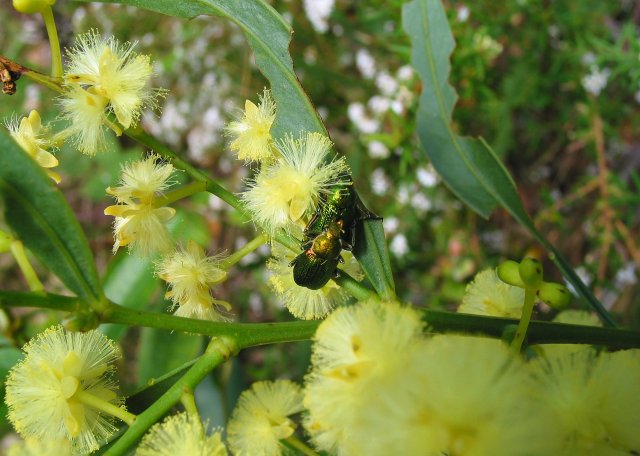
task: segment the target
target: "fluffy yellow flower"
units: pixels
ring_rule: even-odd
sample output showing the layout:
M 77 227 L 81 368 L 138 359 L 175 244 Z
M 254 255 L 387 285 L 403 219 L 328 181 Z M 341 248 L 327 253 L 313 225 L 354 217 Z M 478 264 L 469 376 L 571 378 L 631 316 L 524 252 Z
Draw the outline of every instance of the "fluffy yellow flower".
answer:
M 120 125 L 126 129 L 136 124 L 144 108 L 157 106 L 156 100 L 160 92 L 151 90 L 147 84 L 153 72 L 149 56 L 134 54 L 135 43 L 120 44 L 115 38 L 102 38 L 96 30 L 79 36 L 75 47 L 67 51 L 69 62 L 64 78 L 67 89 L 61 100 L 63 116 L 70 121 L 69 134 L 73 136 L 80 150 L 84 153 L 91 155 L 104 148 L 104 124 L 121 135 L 120 127 L 108 121 L 106 114 L 112 111 Z
M 6 402 L 9 408 L 9 419 L 18 433 L 25 438 L 33 438 L 43 441 L 65 439 L 69 440 L 74 454 L 86 454 L 97 449 L 100 443 L 116 430 L 108 415 L 95 407 L 101 404 L 117 409 L 120 402 L 115 393 L 117 386 L 111 375 L 113 369 L 112 364 L 121 356 L 115 344 L 97 330 L 84 333 L 69 333 L 60 326 L 52 328 L 37 336 L 23 348 L 26 354 L 25 359 L 11 369 L 6 382 Z
M 552 321 L 559 323 L 592 326 L 603 326 L 597 316 L 589 312 L 581 310 L 566 310 L 559 313 Z M 584 344 L 542 344 L 536 346 L 546 358 L 568 356 L 583 350 L 590 350 L 592 346 Z
M 181 413 L 169 417 L 162 422 L 153 426 L 142 440 L 136 452 L 136 456 L 178 456 L 182 455 L 195 456 L 227 456 L 227 451 L 221 437 L 221 433 L 218 429 L 211 435 L 207 435 L 206 430 L 207 425 L 185 413 Z
M 422 340 L 423 324 L 418 313 L 414 310 L 396 303 L 387 303 L 371 300 L 354 306 L 338 308 L 319 327 L 314 337 L 310 372 L 305 379 L 304 404 L 309 413 L 304 425 L 318 449 L 340 455 L 363 454 L 422 454 L 403 451 L 406 445 L 395 446 L 385 437 L 398 435 L 397 431 L 407 428 L 406 423 L 395 422 L 388 415 L 388 409 L 396 407 L 396 393 L 405 381 L 414 381 L 407 375 L 412 348 Z M 375 417 L 382 421 L 382 427 L 369 429 L 363 424 L 366 419 Z M 363 452 L 363 439 L 371 441 L 374 453 Z M 363 409 L 367 404 L 371 404 L 371 412 L 363 413 Z M 367 413 L 375 415 L 367 418 Z
M 350 185 L 349 169 L 344 158 L 328 161 L 332 143 L 327 137 L 317 133 L 307 133 L 296 140 L 290 136 L 276 144 L 281 156 L 273 163 L 263 167 L 255 179 L 249 183 L 249 189 L 240 196 L 257 224 L 264 228 L 269 234 L 280 228 L 289 229 L 306 214 L 310 214 L 315 208 L 322 194 L 329 191 L 333 185 Z
M 152 203 L 157 194 L 163 193 L 167 188 L 173 184 L 172 177 L 174 170 L 173 164 L 162 161 L 161 157 L 155 154 L 150 154 L 143 160 L 139 160 L 128 163 L 122 166 L 121 173 L 121 181 L 119 186 L 115 187 L 109 187 L 106 192 L 114 196 L 121 203 L 131 203 L 137 200 L 138 202 L 147 204 Z
M 104 214 L 115 217 L 114 226 L 114 243 L 113 250 L 114 254 L 122 246 L 128 246 L 130 251 L 134 251 L 144 258 L 156 253 L 164 253 L 170 251 L 172 247 L 172 241 L 165 224 L 175 215 L 175 209 L 167 207 L 155 208 L 147 204 L 112 205 L 105 209 Z
M 56 140 L 51 136 L 48 128 L 42 126 L 40 115 L 37 111 L 32 110 L 28 116 L 21 119 L 19 123 L 17 121 L 9 123 L 7 126 L 11 135 L 20 146 L 29 155 L 43 168 L 49 177 L 57 183 L 61 181 L 60 175 L 49 169 L 58 166 L 59 162 L 48 150 L 56 147 Z
M 290 264 L 297 254 L 279 244 L 273 244 L 273 257 L 267 262 L 267 267 L 272 273 L 269 279 L 269 284 L 286 308 L 297 318 L 306 320 L 323 318 L 336 307 L 346 303 L 351 297 L 346 291 L 331 280 L 324 286 L 316 291 L 297 285 L 293 278 L 292 268 Z M 351 253 L 343 251 L 344 264 L 339 264 L 339 269 L 343 270 L 357 280 L 362 280 L 363 275 L 357 262 Z
M 398 385 L 399 392 L 393 394 L 401 399 L 396 404 L 401 415 L 393 426 L 411 429 L 403 444 L 411 450 L 406 454 L 425 454 L 461 456 L 525 456 L 534 455 L 541 456 L 555 454 L 555 435 L 549 414 L 531 398 L 532 387 L 525 364 L 508 349 L 501 341 L 475 337 L 448 335 L 440 335 L 427 340 L 413 351 L 413 357 L 405 374 L 404 385 Z M 368 427 L 372 434 L 381 432 L 382 420 L 372 416 L 373 405 L 361 412 L 374 426 Z M 362 434 L 365 449 L 370 445 Z M 398 436 L 405 437 L 407 430 L 403 429 Z
M 41 441 L 34 439 L 26 439 L 28 440 L 18 442 L 12 445 L 7 452 L 7 456 L 41 456 L 45 455 L 68 456 L 72 456 L 72 449 L 68 440 L 54 440 L 46 439 Z
M 561 435 L 560 448 L 552 454 L 561 456 L 601 456 L 630 454 L 640 451 L 640 435 L 638 431 L 640 424 L 640 350 L 630 350 L 611 354 L 605 353 L 599 355 L 593 350 L 583 350 L 568 356 L 550 359 L 540 359 L 533 363 L 534 374 L 539 383 L 537 399 L 553 413 L 554 423 Z
M 499 279 L 495 269 L 487 269 L 477 274 L 472 282 L 466 288 L 462 303 L 457 311 L 463 313 L 492 316 L 516 318 L 520 318 L 524 300 L 524 290 L 520 288 L 505 283 Z
M 65 92 L 64 97 L 60 98 L 62 117 L 67 120 L 69 124 L 64 134 L 69 137 L 82 153 L 92 156 L 98 152 L 106 149 L 106 125 L 116 128 L 106 119 L 105 110 L 108 104 L 108 99 L 80 87 L 72 86 Z M 116 133 L 121 135 L 121 131 L 117 129 Z
M 156 197 L 171 184 L 170 179 L 173 172 L 173 166 L 168 163 L 162 163 L 157 155 L 152 154 L 143 160 L 124 165 L 122 171 L 121 185 L 115 188 L 109 187 L 106 192 L 116 197 L 118 204 L 107 207 L 104 211 L 105 215 L 114 216 L 114 253 L 122 246 L 129 246 L 130 250 L 136 251 L 142 256 L 148 256 L 155 253 L 165 253 L 171 250 L 172 242 L 166 224 L 175 214 L 175 209 L 167 207 L 156 207 Z
M 289 380 L 280 380 L 273 382 L 265 381 L 254 383 L 251 388 L 242 393 L 228 423 L 227 430 L 229 445 L 233 453 L 237 455 L 266 456 L 278 456 L 282 454 L 282 447 L 279 441 L 293 435 L 296 425 L 289 417 L 302 411 L 302 392 L 299 386 Z
M 261 98 L 258 106 L 246 99 L 245 106 L 242 120 L 230 122 L 226 129 L 227 133 L 235 138 L 230 145 L 231 150 L 237 152 L 238 158 L 242 160 L 263 162 L 271 160 L 274 156 L 273 139 L 270 133 L 271 127 L 275 119 L 276 113 L 276 107 L 269 90 L 265 89 Z
M 225 280 L 227 273 L 220 266 L 221 256 L 206 256 L 204 250 L 193 241 L 189 241 L 187 248 L 180 248 L 170 255 L 162 259 L 156 266 L 156 274 L 168 283 L 171 289 L 165 294 L 165 298 L 171 298 L 176 309 L 175 314 L 179 316 L 216 321 L 225 321 L 229 319 L 219 311 L 217 307 L 222 307 L 227 311 L 231 311 L 231 305 L 227 302 L 215 299 L 210 294 L 211 287 Z

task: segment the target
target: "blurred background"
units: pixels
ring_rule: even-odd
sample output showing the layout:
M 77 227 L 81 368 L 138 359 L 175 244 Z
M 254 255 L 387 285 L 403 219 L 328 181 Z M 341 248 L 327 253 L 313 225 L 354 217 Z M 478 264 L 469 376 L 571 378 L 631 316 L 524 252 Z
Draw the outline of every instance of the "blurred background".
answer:
M 454 115 L 456 129 L 464 134 L 483 136 L 505 162 L 537 227 L 564 253 L 603 303 L 627 326 L 640 328 L 638 270 L 640 251 L 638 232 L 640 192 L 640 1 L 625 0 L 597 1 L 545 0 L 477 0 L 471 3 L 445 1 L 457 47 L 452 57 L 452 82 L 460 96 Z M 383 217 L 399 297 L 420 306 L 454 311 L 474 273 L 508 258 L 518 260 L 526 254 L 545 255 L 524 231 L 501 209 L 485 221 L 463 206 L 444 186 L 418 146 L 413 124 L 421 84 L 409 65 L 410 47 L 401 26 L 401 1 L 285 0 L 270 2 L 295 29 L 291 50 L 298 77 L 324 120 L 337 149 L 350 163 L 358 191 L 369 208 Z M 246 98 L 256 101 L 267 82 L 257 70 L 249 47 L 239 29 L 219 17 L 200 17 L 187 21 L 123 6 L 58 1 L 54 9 L 63 46 L 71 47 L 75 35 L 95 28 L 122 41 L 138 41 L 137 52 L 151 54 L 155 67 L 154 85 L 169 91 L 160 111 L 145 115 L 142 125 L 234 192 L 242 191 L 248 169 L 230 153 L 223 129 L 228 121 L 239 117 Z M 57 153 L 63 178 L 60 186 L 84 228 L 111 299 L 129 306 L 164 311 L 168 306 L 161 283 L 152 274 L 150 264 L 121 251 L 112 257 L 111 219 L 102 212 L 111 202 L 104 189 L 117 182 L 121 163 L 140 156 L 144 150 L 126 138 L 111 141 L 111 151 L 91 159 L 65 147 Z M 245 351 L 204 383 L 198 399 L 216 405 L 205 409 L 218 424 L 245 385 L 256 379 L 303 378 L 308 362 L 309 344 L 297 343 Z M 125 390 L 134 388 L 196 356 L 202 350 L 203 338 L 139 328 L 109 327 L 104 330 L 123 345 L 128 366 Z M 202 194 L 181 203 L 173 230 L 213 251 L 234 251 L 255 235 L 254 225 L 244 223 L 217 198 Z M 292 320 L 269 289 L 264 264 L 270 252 L 266 247 L 247 257 L 214 292 L 217 298 L 232 302 L 238 322 Z M 47 73 L 50 50 L 41 18 L 16 14 L 9 0 L 0 0 L 0 54 Z M 57 109 L 54 92 L 21 79 L 17 95 L 1 97 L 0 117 L 7 120 L 39 109 L 45 121 L 56 122 Z M 24 310 L 2 315 L 3 345 L 20 346 L 29 336 L 60 319 L 60 315 Z M 25 290 L 26 286 L 10 254 L 0 255 L 0 289 Z M 40 267 L 39 272 L 49 292 L 62 292 L 61 284 Z M 548 279 L 561 279 L 549 261 L 546 268 Z M 543 308 L 536 318 L 549 319 L 554 315 Z M 166 354 L 164 362 L 156 362 L 157 352 Z M 583 306 L 575 296 L 572 306 Z

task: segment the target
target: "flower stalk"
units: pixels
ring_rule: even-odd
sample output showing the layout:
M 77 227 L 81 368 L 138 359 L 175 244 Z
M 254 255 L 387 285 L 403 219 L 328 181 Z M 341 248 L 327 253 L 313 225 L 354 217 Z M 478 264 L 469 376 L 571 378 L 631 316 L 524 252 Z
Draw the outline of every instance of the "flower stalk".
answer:
M 115 417 L 130 425 L 132 425 L 137 416 L 116 405 L 108 402 L 86 391 L 78 389 L 73 395 L 73 398 L 86 405 L 93 408 Z
M 50 44 L 52 64 L 52 68 L 51 73 L 54 78 L 58 78 L 62 77 L 63 73 L 61 50 L 54 17 L 51 6 L 46 6 L 41 12 L 46 28 Z
M 26 255 L 26 252 L 22 242 L 18 240 L 13 240 L 10 245 L 10 250 L 22 272 L 26 280 L 30 290 L 36 292 L 44 291 L 44 287 L 39 279 Z

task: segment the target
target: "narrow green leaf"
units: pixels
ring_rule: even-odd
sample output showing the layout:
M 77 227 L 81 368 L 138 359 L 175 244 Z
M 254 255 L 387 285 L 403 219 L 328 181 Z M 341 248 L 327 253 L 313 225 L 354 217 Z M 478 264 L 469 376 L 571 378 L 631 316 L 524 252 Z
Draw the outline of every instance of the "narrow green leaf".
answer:
M 146 309 L 153 295 L 158 290 L 160 281 L 153 273 L 153 268 L 151 260 L 141 258 L 123 252 L 119 254 L 111 264 L 105 276 L 103 284 L 106 297 L 111 301 L 123 306 L 136 309 Z M 107 324 L 101 327 L 102 332 L 113 340 L 119 340 L 127 330 L 127 326 Z
M 395 295 L 394 282 L 384 235 L 383 225 L 381 219 L 369 219 L 357 224 L 356 238 L 358 239 L 352 252 L 362 267 L 366 277 L 380 296 L 385 299 L 392 299 Z
M 455 45 L 441 0 L 414 0 L 405 4 L 403 11 L 403 25 L 412 42 L 412 64 L 420 75 L 423 85 L 417 117 L 417 132 L 425 152 L 445 182 L 462 201 L 483 217 L 488 217 L 497 204 L 502 206 L 550 252 L 550 257 L 580 294 L 609 326 L 615 326 L 615 322 L 606 310 L 579 278 L 565 259 L 537 230 L 523 207 L 514 182 L 506 169 L 494 152 L 484 140 L 458 136 L 451 125 L 451 115 L 458 96 L 448 81 L 450 70 L 450 57 Z
M 80 297 L 91 302 L 100 301 L 102 293 L 92 254 L 78 221 L 61 193 L 53 182 L 44 172 L 9 136 L 6 132 L 0 132 L 0 195 L 4 201 L 5 219 L 16 235 L 39 260 L 61 279 L 66 286 Z
M 203 346 L 203 336 L 181 333 L 167 333 L 167 331 L 151 328 L 143 328 L 138 355 L 137 378 L 141 381 L 146 382 L 152 378 L 156 378 L 173 369 L 177 368 L 183 364 L 185 359 L 191 359 L 196 357 L 201 353 Z M 157 356 L 160 352 L 163 356 Z

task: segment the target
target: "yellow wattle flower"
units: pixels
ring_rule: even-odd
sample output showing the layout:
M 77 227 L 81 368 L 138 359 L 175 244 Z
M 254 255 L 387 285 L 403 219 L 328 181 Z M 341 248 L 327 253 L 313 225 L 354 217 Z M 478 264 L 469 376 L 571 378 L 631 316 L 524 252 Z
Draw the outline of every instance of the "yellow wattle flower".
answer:
M 302 392 L 299 386 L 289 380 L 278 380 L 273 382 L 265 381 L 254 383 L 251 388 L 242 393 L 227 425 L 227 432 L 229 445 L 233 453 L 237 455 L 243 454 L 255 456 L 278 456 L 282 454 L 282 447 L 279 441 L 293 435 L 296 425 L 289 417 L 302 411 Z
M 73 454 L 86 454 L 97 449 L 102 442 L 117 429 L 110 416 L 95 408 L 94 404 L 101 403 L 117 409 L 121 401 L 115 393 L 117 386 L 112 377 L 113 363 L 121 356 L 116 346 L 100 332 L 96 330 L 85 333 L 71 333 L 59 326 L 51 328 L 35 337 L 23 348 L 26 357 L 11 369 L 7 378 L 5 400 L 9 408 L 8 418 L 18 433 L 26 439 L 33 438 L 40 440 L 68 440 L 71 444 Z
M 242 160 L 261 162 L 270 161 L 275 157 L 273 143 L 273 138 L 270 133 L 271 127 L 275 119 L 276 113 L 276 107 L 269 90 L 265 89 L 262 95 L 258 106 L 249 100 L 245 100 L 245 108 L 242 120 L 230 122 L 226 128 L 227 134 L 235 138 L 230 144 L 230 150 L 237 152 L 238 158 Z
M 57 141 L 50 133 L 48 128 L 42 126 L 40 114 L 35 110 L 32 110 L 28 116 L 21 119 L 20 122 L 12 122 L 8 124 L 8 128 L 11 135 L 24 151 L 35 160 L 57 184 L 61 181 L 60 175 L 50 169 L 58 166 L 59 162 L 48 150 L 55 148 L 57 145 Z

